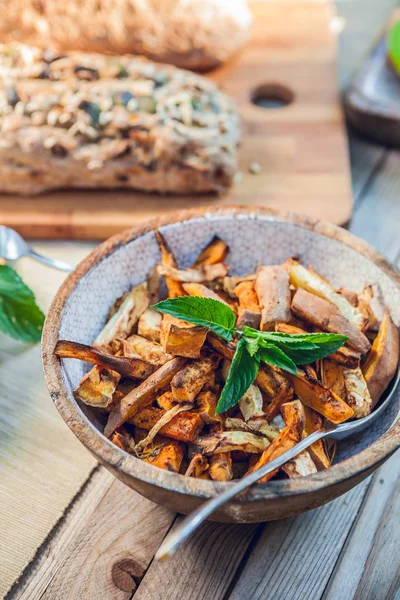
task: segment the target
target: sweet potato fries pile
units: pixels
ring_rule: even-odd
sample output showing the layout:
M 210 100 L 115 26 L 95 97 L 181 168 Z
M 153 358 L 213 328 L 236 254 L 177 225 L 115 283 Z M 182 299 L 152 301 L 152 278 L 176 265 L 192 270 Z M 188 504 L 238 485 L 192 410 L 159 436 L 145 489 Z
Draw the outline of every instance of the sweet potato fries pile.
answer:
M 224 481 L 238 478 L 272 460 L 322 426 L 325 419 L 337 423 L 369 414 L 395 374 L 399 357 L 398 331 L 382 301 L 377 285 L 367 286 L 359 294 L 343 289 L 335 289 L 310 267 L 306 268 L 296 259 L 288 259 L 283 265 L 258 267 L 255 273 L 240 277 L 230 275 L 225 260 L 229 252 L 227 243 L 215 236 L 189 268 L 180 269 L 172 251 L 158 230 L 156 234 L 161 253 L 161 262 L 144 282 L 127 292 L 113 304 L 104 327 L 91 346 L 60 340 L 54 352 L 61 358 L 75 358 L 94 364 L 75 390 L 75 398 L 97 411 L 105 423 L 104 432 L 118 447 L 155 466 L 191 477 Z M 204 326 L 191 324 L 153 309 L 163 288 L 167 290 L 167 297 L 194 296 L 213 299 L 228 305 L 237 314 L 236 327 L 295 334 L 328 332 L 346 335 L 348 342 L 329 356 L 299 367 L 296 375 L 262 362 L 255 380 L 236 406 L 219 415 L 216 408 L 235 350 L 235 341 L 227 342 Z M 319 441 L 284 465 L 281 470 L 262 479 L 304 476 L 329 467 L 333 457 L 334 447 Z

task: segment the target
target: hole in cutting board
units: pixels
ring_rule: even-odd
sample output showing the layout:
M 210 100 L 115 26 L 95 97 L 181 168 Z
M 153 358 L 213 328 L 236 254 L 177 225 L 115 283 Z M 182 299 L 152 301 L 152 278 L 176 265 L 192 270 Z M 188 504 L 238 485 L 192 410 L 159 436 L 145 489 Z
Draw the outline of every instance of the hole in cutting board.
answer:
M 293 102 L 295 96 L 293 92 L 287 87 L 283 85 L 274 83 L 261 84 L 255 88 L 251 95 L 251 102 L 260 108 L 271 109 L 281 108 Z

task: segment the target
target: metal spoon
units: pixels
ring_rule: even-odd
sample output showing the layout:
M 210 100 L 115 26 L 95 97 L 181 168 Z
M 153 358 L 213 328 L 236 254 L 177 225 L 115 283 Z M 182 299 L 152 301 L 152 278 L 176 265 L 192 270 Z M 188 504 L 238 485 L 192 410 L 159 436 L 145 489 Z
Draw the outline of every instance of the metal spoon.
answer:
M 40 254 L 33 250 L 21 236 L 14 229 L 4 226 L 0 226 L 0 257 L 9 260 L 15 260 L 25 256 L 28 256 L 50 267 L 63 271 L 69 272 L 73 270 L 73 266 L 63 261 L 47 257 Z
M 359 420 L 347 422 L 337 425 L 330 423 L 324 428 L 314 432 L 302 440 L 292 448 L 270 462 L 231 485 L 222 493 L 208 500 L 184 519 L 174 532 L 169 535 L 162 544 L 155 555 L 156 560 L 164 560 L 172 556 L 180 546 L 197 528 L 203 522 L 217 509 L 241 492 L 257 482 L 261 478 L 275 470 L 307 448 L 316 441 L 325 438 L 340 440 L 360 432 L 370 426 L 382 413 L 390 402 L 399 382 L 399 370 L 391 385 L 391 389 L 387 392 L 387 396 L 371 414 Z

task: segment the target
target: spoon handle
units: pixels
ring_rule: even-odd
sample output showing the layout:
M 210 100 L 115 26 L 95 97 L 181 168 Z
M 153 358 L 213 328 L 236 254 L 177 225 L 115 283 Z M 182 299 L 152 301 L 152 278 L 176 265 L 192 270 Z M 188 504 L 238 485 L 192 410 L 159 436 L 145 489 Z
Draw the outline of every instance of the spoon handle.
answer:
M 60 260 L 47 257 L 42 255 L 31 249 L 30 248 L 29 255 L 30 257 L 50 267 L 66 272 L 71 272 L 74 268 L 73 266 L 65 262 Z
M 295 457 L 313 443 L 331 434 L 332 430 L 321 429 L 312 433 L 283 454 L 231 485 L 222 493 L 206 501 L 185 518 L 175 530 L 162 543 L 155 556 L 156 560 L 161 560 L 171 557 L 179 547 L 195 530 L 204 521 L 216 510 L 224 504 L 233 498 L 242 491 L 255 483 L 264 476 L 270 473 L 281 466 L 289 460 Z

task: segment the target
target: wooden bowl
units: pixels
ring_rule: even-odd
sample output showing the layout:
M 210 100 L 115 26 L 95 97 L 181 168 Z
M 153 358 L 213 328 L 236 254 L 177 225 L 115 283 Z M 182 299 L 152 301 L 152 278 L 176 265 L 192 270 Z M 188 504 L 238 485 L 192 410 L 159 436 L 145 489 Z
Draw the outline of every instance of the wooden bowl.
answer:
M 123 482 L 148 498 L 177 512 L 189 513 L 203 501 L 232 484 L 189 478 L 156 468 L 139 460 L 115 446 L 102 435 L 103 423 L 91 408 L 80 404 L 73 398 L 73 391 L 79 380 L 88 369 L 88 365 L 76 360 L 60 360 L 52 354 L 58 339 L 67 339 L 90 344 L 104 324 L 107 312 L 113 301 L 131 286 L 144 280 L 149 271 L 160 258 L 153 230 L 157 227 L 161 229 L 183 268 L 190 263 L 215 233 L 228 242 L 231 248 L 229 259 L 232 273 L 243 274 L 251 271 L 259 264 L 278 264 L 297 253 L 305 264 L 310 264 L 336 286 L 341 286 L 357 291 L 365 284 L 378 283 L 395 322 L 400 323 L 400 276 L 392 266 L 363 241 L 336 226 L 293 214 L 285 214 L 262 208 L 210 208 L 186 211 L 131 228 L 105 241 L 86 258 L 65 281 L 54 299 L 45 324 L 43 339 L 43 357 L 45 376 L 50 394 L 62 417 L 78 438 L 101 463 Z M 215 520 L 233 522 L 257 522 L 288 517 L 319 506 L 348 491 L 377 469 L 400 445 L 400 424 L 399 420 L 400 390 L 398 390 L 390 406 L 378 422 L 357 437 L 340 442 L 333 466 L 328 470 L 298 479 L 273 481 L 255 486 L 240 498 L 226 505 L 214 516 Z

